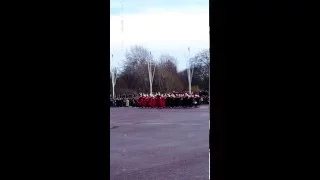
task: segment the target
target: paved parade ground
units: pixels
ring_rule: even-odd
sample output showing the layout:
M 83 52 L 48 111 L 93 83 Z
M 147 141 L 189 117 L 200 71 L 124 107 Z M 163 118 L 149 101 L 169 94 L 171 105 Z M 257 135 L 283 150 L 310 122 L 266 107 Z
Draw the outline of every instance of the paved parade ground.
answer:
M 189 109 L 143 109 L 126 107 L 120 108 L 110 108 L 110 179 L 113 180 L 203 180 L 209 180 L 209 106 L 203 106 L 199 108 Z

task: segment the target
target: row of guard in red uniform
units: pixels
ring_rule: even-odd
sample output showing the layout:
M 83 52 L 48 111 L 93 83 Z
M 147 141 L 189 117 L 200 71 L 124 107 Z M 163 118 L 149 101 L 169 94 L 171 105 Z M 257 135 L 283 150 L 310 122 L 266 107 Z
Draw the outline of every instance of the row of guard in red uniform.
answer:
M 192 94 L 190 95 L 186 93 L 184 94 L 172 94 L 174 93 L 168 94 L 162 94 L 158 93 L 154 95 L 140 94 L 140 96 L 138 99 L 138 107 L 143 108 L 175 108 L 182 107 L 186 108 L 197 107 L 201 104 L 201 99 L 199 95 L 194 95 Z

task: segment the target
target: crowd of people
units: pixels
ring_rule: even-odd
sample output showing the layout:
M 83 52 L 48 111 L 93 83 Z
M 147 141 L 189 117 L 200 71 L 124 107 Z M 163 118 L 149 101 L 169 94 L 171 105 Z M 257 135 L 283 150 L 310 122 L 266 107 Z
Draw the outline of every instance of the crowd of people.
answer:
M 209 97 L 206 95 L 193 94 L 183 93 L 175 93 L 163 94 L 157 93 L 154 95 L 142 94 L 135 96 L 131 96 L 115 97 L 114 100 L 111 96 L 110 99 L 110 107 L 129 107 L 150 108 L 186 108 L 199 107 L 199 105 L 204 104 L 208 104 L 209 102 Z

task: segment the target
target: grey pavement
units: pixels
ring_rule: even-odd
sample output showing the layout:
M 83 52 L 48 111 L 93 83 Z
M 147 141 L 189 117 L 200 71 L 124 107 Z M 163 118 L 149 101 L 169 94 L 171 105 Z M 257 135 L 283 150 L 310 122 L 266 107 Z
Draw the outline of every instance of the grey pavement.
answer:
M 209 109 L 207 105 L 203 107 L 192 109 L 152 109 L 126 108 L 110 108 L 110 115 L 110 180 L 172 180 L 205 180 L 209 179 Z

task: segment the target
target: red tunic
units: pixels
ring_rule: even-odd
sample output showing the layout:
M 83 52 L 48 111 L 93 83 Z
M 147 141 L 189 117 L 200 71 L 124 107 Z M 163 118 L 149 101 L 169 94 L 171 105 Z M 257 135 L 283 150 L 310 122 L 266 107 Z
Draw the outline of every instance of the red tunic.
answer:
M 156 108 L 157 106 L 157 101 L 156 97 L 151 98 L 153 99 L 152 106 L 153 104 L 153 108 Z
M 152 105 L 152 97 L 149 97 L 148 100 L 148 107 L 151 107 Z
M 154 97 L 154 105 L 153 103 L 155 109 L 156 108 L 158 107 L 158 97 Z
M 162 97 L 160 95 L 158 98 L 158 107 L 161 108 L 162 108 Z
M 147 96 L 145 100 L 146 104 L 145 102 L 145 107 L 150 107 L 150 98 L 148 97 Z
M 160 100 L 161 107 L 164 108 L 166 107 L 166 101 L 165 97 L 161 97 Z
M 158 96 L 156 98 L 156 107 L 160 108 L 161 106 L 161 98 L 162 97 Z
M 146 107 L 146 103 L 148 103 L 146 101 L 146 97 L 143 97 L 142 100 L 142 107 Z
M 153 107 L 153 105 L 154 99 L 155 98 L 151 97 L 149 99 L 149 105 L 152 109 Z

